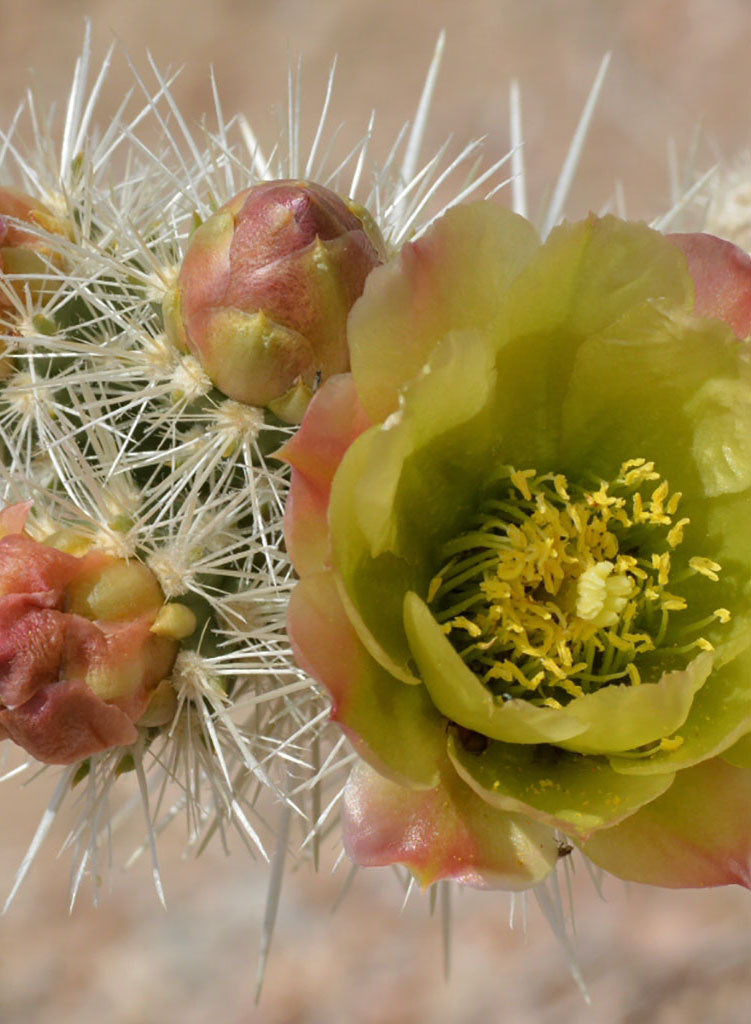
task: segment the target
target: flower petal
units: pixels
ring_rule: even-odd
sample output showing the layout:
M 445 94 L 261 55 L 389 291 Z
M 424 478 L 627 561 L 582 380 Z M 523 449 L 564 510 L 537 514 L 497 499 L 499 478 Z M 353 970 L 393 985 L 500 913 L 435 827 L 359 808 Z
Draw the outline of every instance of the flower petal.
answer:
M 391 676 L 369 656 L 347 619 L 332 572 L 324 572 L 306 578 L 297 585 L 291 597 L 288 618 L 288 630 L 298 664 L 327 688 L 333 700 L 332 716 L 348 734 L 361 754 L 380 771 L 413 786 L 432 787 L 437 784 L 439 760 L 445 755 L 445 722 L 432 705 L 424 688 L 406 685 Z
M 582 845 L 583 852 L 597 864 L 621 878 L 670 888 L 699 887 L 739 884 L 751 888 L 751 832 L 748 821 L 748 812 L 751 805 L 751 771 L 733 766 L 720 759 L 713 759 L 678 773 L 672 786 L 665 794 L 616 827 L 599 832 Z
M 436 707 L 450 720 L 492 739 L 521 744 L 558 743 L 585 731 L 586 725 L 565 711 L 539 707 L 522 700 L 512 700 L 504 703 L 496 702 L 491 693 L 464 663 L 444 634 L 427 606 L 415 593 L 411 592 L 405 596 L 404 613 L 406 634 L 421 677 Z
M 359 401 L 351 374 L 343 374 L 329 378 L 314 396 L 300 428 L 278 453 L 278 457 L 289 463 L 293 468 L 291 487 L 285 518 L 285 535 L 289 552 L 296 569 L 300 575 L 321 571 L 326 565 L 328 547 L 325 538 L 328 531 L 327 512 L 332 481 L 344 454 L 351 444 L 370 424 Z
M 715 317 L 724 320 L 739 338 L 746 339 L 751 338 L 751 256 L 734 244 L 712 235 L 704 233 L 676 233 L 666 236 L 685 253 L 696 290 L 695 313 L 700 316 Z
M 501 810 L 523 814 L 577 836 L 584 837 L 625 818 L 666 791 L 674 778 L 673 773 L 636 778 L 620 776 L 610 768 L 606 759 L 566 753 L 555 747 L 539 747 L 491 742 L 483 752 L 477 753 L 467 749 L 452 736 L 449 740 L 449 755 L 459 775 L 485 801 Z
M 751 769 L 751 733 L 748 733 L 720 755 L 722 759 L 735 766 L 746 769 Z
M 616 324 L 609 333 L 582 342 L 571 370 L 560 419 L 561 437 L 560 468 L 571 476 L 587 472 L 611 480 L 625 460 L 640 456 L 652 461 L 673 492 L 682 492 L 680 515 L 689 519 L 684 544 L 671 554 L 674 575 L 692 576 L 686 560 L 697 553 L 722 565 L 719 582 L 708 586 L 702 577 L 688 578 L 681 587 L 695 621 L 711 618 L 716 607 L 733 608 L 733 617 L 728 625 L 709 627 L 706 636 L 717 648 L 720 662 L 720 645 L 735 648 L 747 645 L 751 623 L 751 604 L 738 596 L 746 592 L 751 574 L 751 547 L 746 542 L 748 521 L 751 510 L 751 368 L 739 355 L 738 340 L 719 321 L 697 320 L 664 312 L 656 305 L 634 319 Z
M 398 258 L 373 272 L 367 280 L 363 296 L 353 307 L 348 325 L 352 371 L 365 407 L 374 421 L 381 421 L 397 409 L 400 389 L 419 374 L 437 341 L 450 331 L 477 328 L 491 331 L 511 282 L 529 261 L 540 243 L 530 223 L 499 206 L 488 202 L 464 205 L 448 211 L 424 237 L 403 247 Z
M 544 879 L 557 861 L 558 848 L 551 830 L 518 816 L 499 812 L 477 797 L 449 768 L 437 788 L 420 791 L 407 790 L 380 776 L 362 762 L 353 770 L 345 790 L 342 816 L 345 848 L 352 859 L 361 866 L 406 865 L 424 887 L 446 878 L 479 888 L 525 889 Z
M 751 652 L 747 649 L 734 660 L 715 668 L 709 680 L 696 694 L 686 721 L 679 731 L 681 745 L 673 750 L 659 750 L 648 757 L 635 759 L 616 755 L 610 757 L 611 766 L 619 773 L 634 775 L 645 775 L 685 769 L 700 762 L 721 754 L 751 730 L 751 688 L 748 683 L 751 666 Z
M 622 221 L 612 216 L 591 217 L 576 223 L 564 223 L 553 230 L 535 259 L 519 277 L 511 291 L 509 304 L 510 336 L 547 335 L 549 359 L 555 359 L 556 351 L 567 353 L 583 339 L 607 332 L 626 315 L 659 302 L 689 312 L 693 298 L 693 287 L 685 262 L 669 241 L 643 223 Z M 551 333 L 555 333 L 557 345 L 549 345 Z
M 565 749 L 584 754 L 605 754 L 634 749 L 671 735 L 683 725 L 690 711 L 695 693 L 709 679 L 713 661 L 710 653 L 704 653 L 692 661 L 685 670 L 665 673 L 657 683 L 643 683 L 638 686 L 609 685 L 571 701 L 565 710 L 587 725 L 585 732 L 560 742 Z
M 288 553 L 297 573 L 301 577 L 324 571 L 330 564 L 330 545 L 327 514 L 329 501 L 329 494 L 315 486 L 301 473 L 293 471 L 285 508 L 284 523 L 285 541 Z
M 341 582 L 345 608 L 365 647 L 390 673 L 405 681 L 417 682 L 410 665 L 411 657 L 403 629 L 402 603 L 406 591 L 426 592 L 438 546 L 453 533 L 476 502 L 479 489 L 486 483 L 488 459 L 496 445 L 487 403 L 494 384 L 491 347 L 482 335 L 467 331 L 446 336 L 436 348 L 426 371 L 405 392 L 402 408 L 384 424 L 367 431 L 349 448 L 335 477 L 329 510 L 333 565 Z

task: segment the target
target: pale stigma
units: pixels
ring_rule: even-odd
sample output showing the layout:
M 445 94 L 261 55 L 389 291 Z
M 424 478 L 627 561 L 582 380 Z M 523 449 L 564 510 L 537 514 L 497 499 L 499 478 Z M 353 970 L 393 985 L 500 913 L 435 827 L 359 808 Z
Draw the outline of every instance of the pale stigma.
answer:
M 591 622 L 599 628 L 615 625 L 633 593 L 633 583 L 625 574 L 613 575 L 614 565 L 611 561 L 600 561 L 585 570 L 578 579 L 576 589 L 576 616 Z

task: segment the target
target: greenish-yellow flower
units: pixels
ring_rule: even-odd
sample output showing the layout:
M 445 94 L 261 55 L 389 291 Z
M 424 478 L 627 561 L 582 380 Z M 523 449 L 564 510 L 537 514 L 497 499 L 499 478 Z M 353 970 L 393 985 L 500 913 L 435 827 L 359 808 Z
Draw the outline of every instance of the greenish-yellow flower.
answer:
M 426 885 L 442 877 L 520 889 L 543 878 L 557 858 L 556 833 L 569 835 L 598 863 L 627 878 L 670 886 L 750 883 L 751 832 L 738 819 L 738 806 L 751 795 L 751 552 L 746 534 L 751 505 L 751 372 L 744 340 L 751 332 L 751 270 L 736 249 L 708 236 L 662 236 L 644 226 L 609 217 L 560 226 L 542 246 L 528 222 L 488 203 L 456 209 L 370 279 L 349 320 L 352 374 L 331 378 L 284 452 L 295 471 L 287 521 L 288 543 L 302 579 L 293 598 L 289 626 L 300 662 L 330 690 L 337 719 L 364 757 L 345 794 L 345 842 L 359 864 L 405 862 Z

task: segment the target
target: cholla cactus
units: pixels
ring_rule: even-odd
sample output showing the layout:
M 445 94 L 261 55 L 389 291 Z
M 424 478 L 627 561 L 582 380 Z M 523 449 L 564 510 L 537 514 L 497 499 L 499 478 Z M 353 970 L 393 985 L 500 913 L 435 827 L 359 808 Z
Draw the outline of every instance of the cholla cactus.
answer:
M 370 266 L 436 217 L 435 194 L 459 179 L 453 201 L 497 190 L 505 158 L 480 172 L 476 142 L 447 162 L 444 147 L 421 168 L 416 165 L 442 43 L 436 53 L 414 124 L 401 135 L 385 165 L 370 167 L 371 120 L 341 164 L 330 170 L 324 146 L 332 81 L 307 158 L 301 156 L 299 101 L 292 77 L 286 139 L 268 159 L 244 118 L 225 119 L 217 99 L 215 128 L 191 132 L 175 105 L 167 82 L 155 66 L 153 88 L 133 71 L 142 106 L 128 98 L 102 132 L 94 114 L 111 52 L 89 90 L 90 52 L 88 39 L 74 77 L 58 154 L 32 95 L 22 104 L 8 134 L 0 133 L 0 241 L 3 260 L 0 287 L 2 494 L 5 504 L 23 503 L 25 520 L 12 531 L 37 552 L 57 552 L 59 561 L 88 557 L 152 582 L 147 639 L 164 652 L 132 685 L 126 728 L 94 745 L 64 746 L 54 716 L 45 719 L 45 739 L 25 748 L 64 766 L 46 816 L 15 881 L 13 897 L 62 803 L 76 786 L 82 815 L 70 838 L 76 854 L 73 899 L 86 872 L 99 876 L 99 845 L 110 819 L 109 799 L 123 775 L 137 779 L 153 858 L 160 829 L 180 813 L 186 815 L 190 848 L 230 826 L 262 857 L 273 838 L 257 806 L 267 793 L 316 834 L 323 819 L 320 785 L 351 758 L 340 738 L 325 747 L 319 742 L 328 717 L 328 700 L 293 662 L 285 630 L 286 607 L 293 580 L 281 529 L 289 471 L 272 456 L 290 436 L 321 371 L 344 368 L 340 325 Z M 183 255 L 224 210 L 263 182 L 304 178 L 364 259 L 336 315 L 336 356 L 327 367 L 314 361 L 285 379 L 278 396 L 231 389 L 196 343 L 173 301 L 187 286 Z M 90 607 L 82 617 L 99 640 L 108 636 L 110 618 L 126 618 L 127 593 L 120 593 L 113 613 Z M 28 691 L 0 690 L 5 734 L 19 738 L 13 716 Z M 61 581 L 45 606 L 59 616 L 81 610 L 68 602 L 68 584 Z M 59 648 L 48 683 L 69 678 L 67 657 Z M 106 670 L 101 699 L 109 714 L 118 702 Z M 161 148 L 153 152 L 142 139 L 149 121 L 159 129 Z M 33 768 L 33 761 L 14 767 L 10 742 L 1 745 L 11 775 Z M 315 225 L 325 258 L 336 245 Z M 293 389 L 303 389 L 303 401 L 289 401 Z M 114 162 L 126 169 L 115 185 Z

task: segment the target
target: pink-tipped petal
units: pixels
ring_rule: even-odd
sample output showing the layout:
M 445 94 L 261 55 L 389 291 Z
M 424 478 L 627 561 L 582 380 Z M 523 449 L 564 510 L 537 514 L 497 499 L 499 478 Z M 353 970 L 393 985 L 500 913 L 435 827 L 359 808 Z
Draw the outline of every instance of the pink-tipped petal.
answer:
M 718 757 L 679 772 L 671 788 L 663 795 L 620 824 L 597 833 L 582 846 L 583 851 L 597 864 L 619 877 L 641 883 L 674 888 L 708 887 L 735 884 L 751 888 L 751 829 L 749 825 L 749 808 L 751 804 L 751 770 L 734 767 Z
M 495 810 L 479 798 L 449 769 L 435 788 L 421 791 L 406 789 L 382 777 L 366 764 L 360 762 L 351 774 L 345 789 L 342 817 L 345 849 L 354 862 L 363 866 L 406 865 L 424 888 L 445 878 L 478 888 L 525 889 L 544 879 L 557 861 L 558 850 L 552 830 L 519 816 Z
M 404 245 L 396 257 L 368 276 L 363 295 L 353 307 L 348 324 L 351 366 L 364 407 L 375 421 L 381 421 L 398 408 L 400 390 L 420 373 L 439 339 L 454 331 L 472 330 L 493 331 L 493 321 L 504 317 L 504 301 L 512 283 L 529 262 L 539 246 L 538 236 L 529 222 L 494 203 L 482 202 L 453 206 L 423 237 Z
M 328 544 L 326 537 L 328 532 L 327 513 L 332 480 L 345 453 L 352 442 L 371 425 L 360 403 L 351 375 L 341 374 L 328 379 L 313 398 L 299 430 L 277 455 L 293 467 L 291 488 L 285 518 L 285 534 L 290 555 L 297 571 L 302 576 L 323 570 L 327 562 Z
M 324 383 L 313 398 L 300 428 L 278 453 L 279 457 L 288 463 L 322 490 L 330 489 L 332 479 L 346 451 L 352 442 L 370 426 L 371 422 L 362 408 L 352 376 L 348 374 L 340 374 L 332 377 Z
M 284 524 L 285 540 L 289 556 L 299 576 L 303 577 L 323 571 L 330 566 L 330 546 L 327 516 L 329 493 L 317 487 L 301 473 L 293 471 L 285 509 Z
M 686 255 L 696 294 L 695 311 L 696 315 L 719 318 L 728 324 L 740 339 L 751 339 L 751 256 L 734 244 L 709 234 L 701 233 L 676 233 L 667 235 Z
M 438 781 L 438 764 L 445 751 L 445 722 L 435 709 L 424 687 L 407 685 L 395 679 L 368 654 L 346 616 L 332 572 L 307 577 L 298 584 L 291 598 L 288 616 L 288 631 L 298 664 L 328 690 L 333 702 L 332 716 L 348 734 L 362 755 L 382 772 L 413 786 L 433 787 Z

